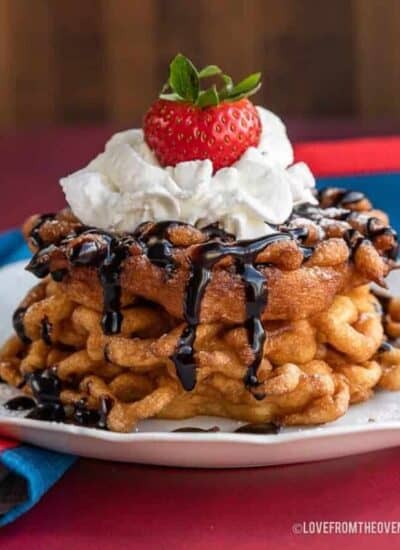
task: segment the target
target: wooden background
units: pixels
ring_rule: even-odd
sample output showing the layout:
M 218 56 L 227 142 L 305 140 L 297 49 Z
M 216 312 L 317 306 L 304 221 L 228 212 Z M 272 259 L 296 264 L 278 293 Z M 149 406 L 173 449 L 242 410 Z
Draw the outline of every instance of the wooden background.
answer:
M 123 124 L 137 124 L 165 80 L 168 62 L 177 51 L 182 51 L 200 65 L 217 63 L 237 78 L 259 69 L 264 75 L 264 87 L 256 100 L 285 115 L 315 117 L 400 118 L 400 0 L 0 0 L 0 129 L 111 121 Z

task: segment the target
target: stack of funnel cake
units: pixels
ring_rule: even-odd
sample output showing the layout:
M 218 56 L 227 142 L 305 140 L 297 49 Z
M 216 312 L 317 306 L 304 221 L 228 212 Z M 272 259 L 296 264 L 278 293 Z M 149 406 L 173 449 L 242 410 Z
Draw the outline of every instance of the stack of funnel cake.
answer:
M 384 286 L 384 278 L 395 265 L 397 254 L 397 238 L 383 213 L 375 210 L 362 194 L 331 188 L 318 193 L 319 206 L 306 204 L 296 207 L 290 219 L 272 234 L 252 241 L 238 241 L 213 225 L 201 230 L 180 222 L 145 223 L 132 234 L 113 234 L 82 225 L 68 209 L 55 215 L 33 216 L 23 228 L 34 257 L 26 268 L 42 280 L 31 290 L 14 314 L 15 334 L 1 350 L 0 377 L 33 397 L 36 405 L 30 417 L 104 427 L 117 432 L 130 432 L 139 420 L 151 417 L 180 419 L 198 415 L 213 415 L 257 423 L 272 422 L 283 425 L 308 425 L 329 422 L 345 414 L 350 405 L 370 398 L 375 388 L 400 389 L 400 350 L 391 344 L 400 335 L 400 302 L 371 293 L 369 282 Z

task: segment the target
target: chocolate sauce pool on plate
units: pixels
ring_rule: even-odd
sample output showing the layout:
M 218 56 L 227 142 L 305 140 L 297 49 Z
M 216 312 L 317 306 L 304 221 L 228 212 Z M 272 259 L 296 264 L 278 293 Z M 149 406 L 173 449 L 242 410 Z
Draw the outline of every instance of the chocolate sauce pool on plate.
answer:
M 243 433 L 248 434 L 261 435 L 278 434 L 280 431 L 280 426 L 273 423 L 262 423 L 258 424 L 247 424 L 240 427 L 235 430 L 235 433 Z
M 233 433 L 238 433 L 258 435 L 263 435 L 278 434 L 280 431 L 280 426 L 273 423 L 262 423 L 258 424 L 247 424 L 243 425 L 236 429 Z M 172 433 L 216 433 L 221 431 L 218 426 L 214 426 L 210 428 L 204 428 L 185 426 L 186 427 L 179 428 L 172 430 Z
M 172 430 L 172 433 L 215 433 L 220 432 L 220 428 L 218 426 L 214 426 L 208 429 L 196 427 L 191 427 L 187 426 L 189 427 L 183 427 Z
M 65 420 L 65 415 L 64 408 L 59 398 L 61 390 L 61 382 L 51 368 L 45 370 L 32 373 L 27 376 L 27 381 L 37 402 L 37 404 L 26 418 L 40 420 L 55 421 L 59 422 Z
M 11 399 L 4 403 L 4 407 L 9 410 L 14 411 L 24 411 L 33 409 L 36 405 L 35 401 L 31 398 L 27 396 L 18 396 Z

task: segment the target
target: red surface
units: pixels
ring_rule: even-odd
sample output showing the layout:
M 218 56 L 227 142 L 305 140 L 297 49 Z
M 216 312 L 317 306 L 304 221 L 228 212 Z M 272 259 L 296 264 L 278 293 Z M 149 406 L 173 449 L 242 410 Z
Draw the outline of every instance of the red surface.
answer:
M 295 148 L 296 159 L 306 161 L 314 174 L 319 177 L 349 175 L 383 172 L 400 172 L 400 137 L 391 137 L 383 139 L 369 138 L 350 140 L 298 143 Z
M 109 128 L 81 128 L 83 129 L 46 130 L 0 137 L 0 180 L 1 202 L 0 230 L 19 225 L 30 215 L 37 212 L 47 212 L 56 210 L 64 206 L 63 194 L 58 182 L 59 178 L 85 165 L 96 153 L 101 151 L 106 140 L 113 130 Z
M 142 548 L 207 548 L 230 549 L 307 547 L 312 549 L 339 546 L 343 550 L 358 547 L 375 549 L 378 544 L 386 548 L 398 548 L 398 536 L 293 535 L 292 524 L 304 521 L 335 520 L 355 521 L 380 520 L 400 520 L 400 448 L 359 456 L 311 464 L 242 470 L 206 470 L 170 469 L 111 463 L 81 459 L 33 510 L 0 532 L 0 545 L 8 550 L 27 548 L 38 550 L 98 550 Z M 83 129 L 43 132 L 0 139 L 1 187 L 2 194 L 0 228 L 16 225 L 32 211 L 53 210 L 63 203 L 56 181 L 59 176 L 80 166 L 100 148 L 110 129 Z
M 351 536 L 311 535 L 293 535 L 292 524 L 309 520 L 387 520 L 400 520 L 400 479 L 399 472 L 400 450 L 389 450 L 349 458 L 301 465 L 243 470 L 181 470 L 82 460 L 52 489 L 34 509 L 0 533 L 0 545 L 8 550 L 27 548 L 38 550 L 113 550 L 138 548 L 185 549 L 229 549 L 309 548 L 333 548 L 339 545 L 341 550 L 360 548 L 398 548 L 398 537 L 370 535 Z
M 9 440 L 0 438 L 0 453 L 3 451 L 16 447 L 19 444 L 14 441 Z

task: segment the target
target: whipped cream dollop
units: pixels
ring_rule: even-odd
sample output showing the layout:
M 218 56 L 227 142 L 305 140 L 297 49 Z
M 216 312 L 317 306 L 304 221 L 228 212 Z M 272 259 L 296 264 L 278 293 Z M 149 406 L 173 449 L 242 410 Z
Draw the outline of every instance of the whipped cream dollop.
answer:
M 273 232 L 271 225 L 283 223 L 290 215 L 294 205 L 303 202 L 316 202 L 311 192 L 316 180 L 303 162 L 293 164 L 293 150 L 282 121 L 270 111 L 257 106 L 262 125 L 262 132 L 259 144 L 256 148 L 250 147 L 236 163 L 213 174 L 213 166 L 210 160 L 182 162 L 173 167 L 161 167 L 155 156 L 146 143 L 142 129 L 132 129 L 115 134 L 107 143 L 104 152 L 99 155 L 84 168 L 64 178 L 60 182 L 73 213 L 85 224 L 110 231 L 131 232 L 142 222 L 151 221 L 157 222 L 170 220 L 186 222 L 201 228 L 214 223 L 241 239 L 256 238 Z

